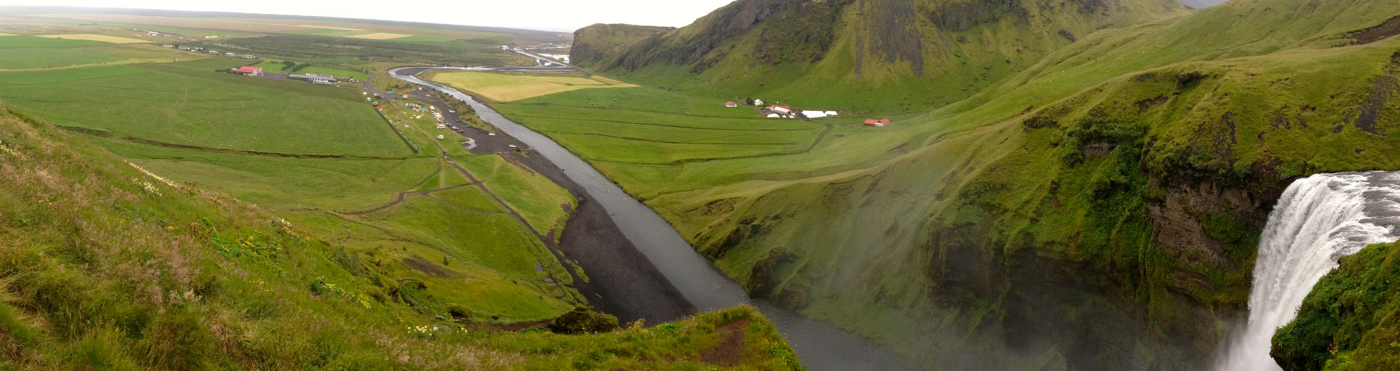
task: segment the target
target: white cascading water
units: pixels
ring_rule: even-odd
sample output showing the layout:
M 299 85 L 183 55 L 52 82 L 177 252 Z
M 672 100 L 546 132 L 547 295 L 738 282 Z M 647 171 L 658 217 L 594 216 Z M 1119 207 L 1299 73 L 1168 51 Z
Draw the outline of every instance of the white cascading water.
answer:
M 1250 371 L 1281 370 L 1269 354 L 1272 337 L 1276 330 L 1294 319 L 1301 304 L 1312 288 L 1323 276 L 1338 266 L 1338 258 L 1357 252 L 1369 244 L 1393 242 L 1400 238 L 1400 172 L 1369 172 L 1320 174 L 1298 180 L 1289 186 L 1270 215 L 1261 239 L 1254 271 L 1253 286 L 1248 305 L 1250 311 L 1246 327 L 1232 336 L 1215 364 L 1216 371 Z

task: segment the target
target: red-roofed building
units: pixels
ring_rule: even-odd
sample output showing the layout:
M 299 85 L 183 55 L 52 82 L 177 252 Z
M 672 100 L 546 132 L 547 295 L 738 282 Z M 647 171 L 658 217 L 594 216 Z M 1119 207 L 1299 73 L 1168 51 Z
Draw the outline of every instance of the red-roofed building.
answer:
M 730 101 L 725 104 L 726 107 L 733 108 L 738 106 L 736 102 Z
M 772 111 L 783 115 L 787 115 L 792 113 L 791 107 L 787 106 L 778 106 L 777 105 L 770 107 L 771 112 Z
M 233 72 L 243 74 L 249 76 L 259 76 L 263 74 L 262 70 L 263 69 L 259 67 L 243 66 L 232 70 Z
M 869 119 L 864 122 L 865 125 L 869 125 L 878 127 L 882 127 L 888 124 L 889 120 L 887 119 L 881 120 L 877 120 Z

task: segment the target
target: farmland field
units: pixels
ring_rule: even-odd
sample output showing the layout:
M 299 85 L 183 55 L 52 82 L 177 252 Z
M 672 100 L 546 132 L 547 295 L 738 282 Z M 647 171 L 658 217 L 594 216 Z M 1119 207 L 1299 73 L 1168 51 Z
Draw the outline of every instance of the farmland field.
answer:
M 386 40 L 402 38 L 411 36 L 411 35 L 388 33 L 370 33 L 368 34 L 364 34 L 349 36 L 348 37 L 365 39 L 378 40 Z
M 70 40 L 83 40 L 117 44 L 148 43 L 149 41 L 145 40 L 95 34 L 65 34 L 61 35 L 42 35 L 37 37 Z
M 56 79 L 44 74 L 68 74 L 60 71 L 0 75 L 0 97 L 64 125 L 109 132 L 153 141 L 200 147 L 311 155 L 342 155 L 380 157 L 405 156 L 409 149 L 393 138 L 386 125 L 352 91 L 324 89 L 311 95 L 281 89 L 283 85 L 303 84 L 255 79 L 212 72 L 216 68 L 236 66 L 242 61 L 226 59 L 145 66 L 150 72 L 41 85 L 9 86 L 12 82 Z M 239 109 L 243 112 L 232 116 L 222 110 Z M 73 104 L 82 104 L 83 110 L 71 110 Z
M 10 70 L 48 68 L 113 62 L 123 60 L 118 57 L 90 52 L 84 49 L 74 48 L 52 48 L 48 49 L 27 49 L 22 52 L 9 51 L 0 53 L 0 70 Z
M 636 86 L 597 76 L 589 77 L 576 76 L 572 74 L 537 74 L 478 72 L 436 72 L 429 75 L 429 79 L 447 84 L 462 90 L 472 92 L 492 101 L 507 102 L 580 89 L 599 88 L 623 88 Z
M 399 42 L 422 43 L 436 43 L 456 40 L 459 38 L 445 36 L 433 35 L 411 35 L 411 36 L 393 39 L 391 41 Z
M 41 48 L 64 47 L 92 45 L 100 45 L 106 43 L 87 40 L 49 38 L 29 36 L 7 36 L 0 39 L 0 49 L 23 48 Z
M 208 55 L 181 52 L 147 44 L 107 44 L 94 41 L 27 37 L 0 37 L 0 71 L 20 71 L 97 66 L 104 65 L 170 62 L 178 58 L 189 60 L 208 59 Z

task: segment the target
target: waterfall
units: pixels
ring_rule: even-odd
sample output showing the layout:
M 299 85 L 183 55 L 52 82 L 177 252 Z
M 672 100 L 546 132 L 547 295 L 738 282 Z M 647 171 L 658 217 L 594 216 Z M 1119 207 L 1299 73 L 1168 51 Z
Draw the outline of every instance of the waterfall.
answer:
M 1339 257 L 1355 253 L 1369 244 L 1395 242 L 1400 236 L 1400 172 L 1376 172 L 1320 174 L 1295 181 L 1284 193 L 1270 216 L 1260 241 L 1249 302 L 1248 322 L 1243 330 L 1232 334 L 1214 368 L 1220 371 L 1246 371 L 1281 370 L 1269 354 L 1272 336 L 1276 330 L 1294 319 L 1304 299 L 1321 277 L 1338 266 Z

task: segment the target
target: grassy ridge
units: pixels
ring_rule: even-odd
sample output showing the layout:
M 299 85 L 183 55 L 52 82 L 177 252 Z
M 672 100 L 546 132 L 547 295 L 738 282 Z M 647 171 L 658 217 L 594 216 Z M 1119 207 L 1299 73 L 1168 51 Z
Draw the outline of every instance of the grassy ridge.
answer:
M 738 307 L 650 329 L 635 328 L 609 333 L 565 336 L 546 333 L 498 333 L 449 317 L 434 299 L 424 296 L 416 284 L 399 285 L 364 276 L 377 263 L 345 254 L 345 250 L 304 231 L 301 222 L 287 222 L 259 208 L 221 195 L 171 183 L 107 155 L 99 148 L 41 122 L 0 111 L 0 171 L 8 181 L 0 184 L 0 293 L 0 345 L 5 351 L 0 361 L 9 367 L 48 369 L 295 369 L 310 368 L 550 370 L 568 368 L 656 367 L 703 370 L 703 355 L 737 330 L 744 337 L 735 359 L 746 369 L 773 370 L 797 369 L 791 352 L 768 322 L 752 308 Z

